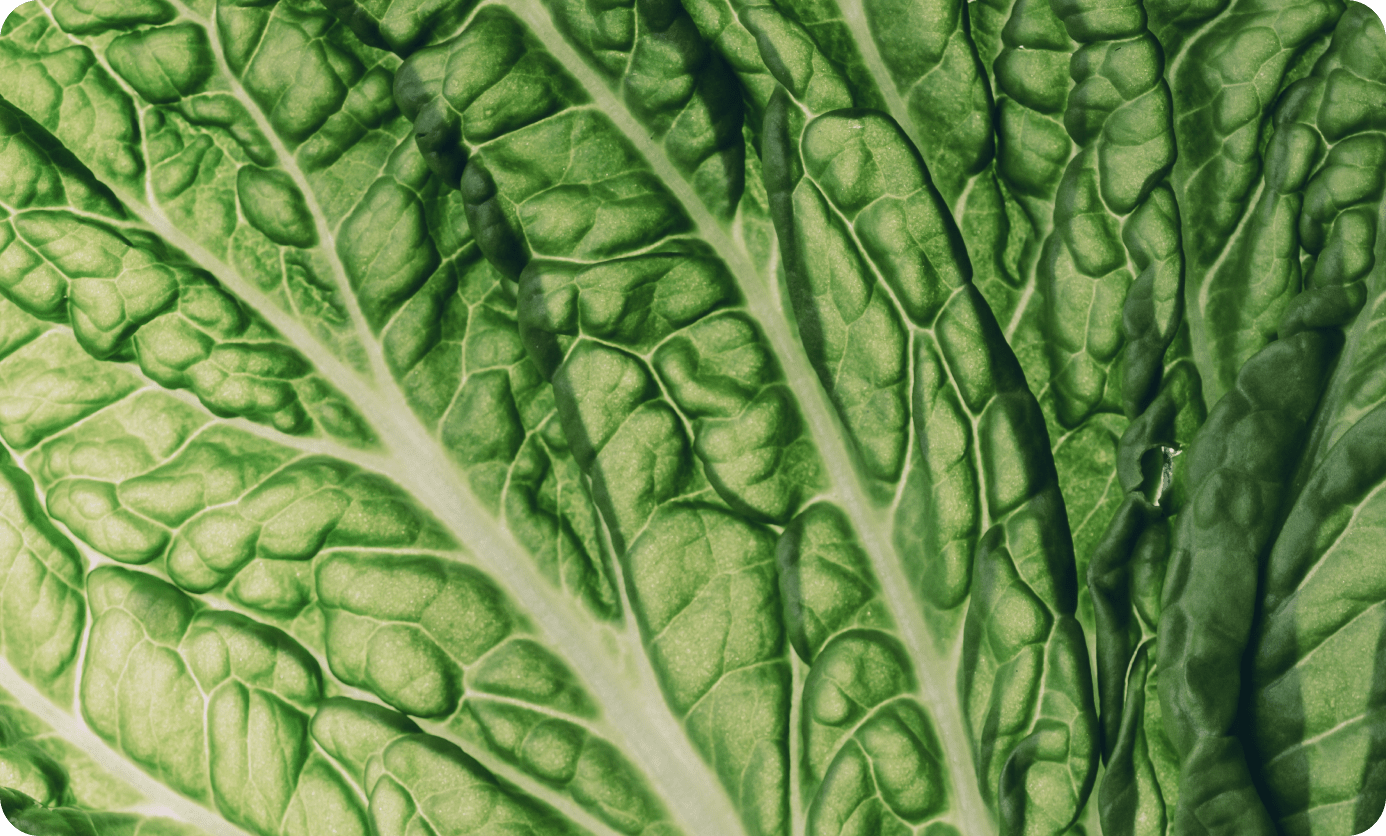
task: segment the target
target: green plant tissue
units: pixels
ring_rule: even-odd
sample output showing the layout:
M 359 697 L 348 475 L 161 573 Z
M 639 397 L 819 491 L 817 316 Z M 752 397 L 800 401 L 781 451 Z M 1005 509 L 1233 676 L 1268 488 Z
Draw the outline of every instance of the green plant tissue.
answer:
M 1386 29 L 1371 8 L 1338 0 L 28 0 L 0 28 L 0 828 L 37 836 L 1343 836 L 1370 829 L 1386 805 Z

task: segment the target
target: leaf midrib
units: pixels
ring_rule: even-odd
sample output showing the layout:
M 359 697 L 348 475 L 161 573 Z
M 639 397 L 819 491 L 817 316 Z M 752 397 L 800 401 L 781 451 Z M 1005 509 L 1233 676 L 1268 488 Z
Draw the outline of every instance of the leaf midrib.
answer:
M 680 821 L 690 818 L 683 806 L 697 811 L 696 791 L 689 792 L 689 775 L 668 775 L 669 751 L 689 747 L 682 730 L 664 710 L 662 696 L 646 687 L 629 687 L 637 681 L 622 670 L 594 632 L 603 628 L 576 608 L 564 595 L 552 592 L 552 584 L 540 574 L 532 558 L 495 519 L 485 512 L 468 485 L 453 472 L 445 453 L 406 407 L 371 410 L 366 416 L 389 451 L 374 467 L 387 473 L 463 542 L 467 556 L 496 578 L 534 621 L 545 643 L 556 648 L 604 709 L 611 735 L 632 756 L 644 774 L 654 782 Z M 247 302 L 355 405 L 371 404 L 382 394 L 342 364 L 298 323 L 252 286 L 172 227 L 150 223 L 166 241 L 184 250 L 239 298 Z M 139 205 L 140 213 L 156 211 Z M 707 833 L 721 832 L 715 824 Z M 723 799 L 719 787 L 710 789 Z M 611 634 L 621 644 L 621 633 Z
M 357 408 L 387 448 L 388 473 L 467 545 L 468 556 L 493 576 L 533 619 L 542 639 L 556 649 L 603 708 L 610 737 L 631 758 L 681 825 L 702 822 L 692 833 L 725 834 L 738 832 L 741 825 L 725 794 L 701 764 L 680 724 L 667 712 L 662 696 L 650 678 L 631 675 L 609 649 L 613 642 L 622 649 L 615 656 L 644 657 L 629 633 L 610 633 L 581 611 L 541 575 L 533 559 L 483 507 L 468 485 L 447 462 L 446 454 L 409 409 L 392 375 L 386 374 L 374 386 L 345 364 L 269 296 L 176 227 L 153 200 L 151 169 L 145 166 L 145 199 L 121 187 L 104 184 L 146 228 L 189 256 L 268 323 Z M 150 109 L 97 50 L 91 50 L 95 59 L 141 114 Z M 281 165 L 299 182 L 307 182 L 272 130 L 265 134 L 275 139 Z M 348 284 L 345 294 L 358 332 L 363 328 L 360 308 Z M 78 45 L 87 45 L 59 27 L 48 6 L 41 5 L 52 26 Z M 249 112 L 264 118 L 255 102 L 242 99 Z M 379 355 L 379 346 L 369 338 L 362 349 Z M 385 397 L 388 409 L 364 409 Z M 228 79 L 234 81 L 218 48 L 218 59 Z M 314 212 L 315 224 L 323 225 L 320 209 Z M 315 199 L 311 189 L 304 189 L 304 199 Z M 320 246 L 333 239 L 320 236 Z
M 44 719 L 56 734 L 156 802 L 165 803 L 169 794 L 183 803 L 167 806 L 185 820 L 203 826 L 208 819 L 214 821 L 213 836 L 253 836 L 211 809 L 178 794 L 106 743 L 72 714 L 54 705 L 40 694 L 31 699 L 19 695 L 10 684 L 19 674 L 0 656 L 0 687 L 19 698 L 22 705 Z M 454 733 L 446 723 L 410 717 L 422 731 L 457 746 L 495 776 L 519 788 L 581 826 L 593 836 L 622 836 L 617 831 L 577 804 L 571 797 L 546 785 L 501 758 L 492 751 Z M 300 649 L 314 658 L 324 683 L 323 698 L 341 696 L 395 710 L 378 695 L 344 682 L 336 676 L 324 652 L 305 644 L 289 633 Z M 60 519 L 50 520 L 84 558 L 84 575 L 100 566 L 112 566 L 153 576 L 172 584 L 166 573 L 123 564 L 100 553 L 80 539 Z M 317 445 L 300 445 L 300 439 L 236 419 L 240 423 L 264 430 L 258 436 L 290 448 L 303 455 L 286 461 L 274 474 L 301 462 L 303 457 L 323 452 L 340 459 L 339 450 L 321 451 Z M 511 704 L 577 725 L 591 734 L 602 734 L 591 722 L 542 706 L 491 694 L 480 694 L 479 701 Z M 215 593 L 182 593 L 211 610 L 235 612 L 257 623 L 266 623 L 261 614 Z M 104 414 L 109 409 L 149 391 L 160 391 L 191 402 L 201 412 L 207 411 L 192 396 L 168 391 L 150 381 L 148 386 L 137 389 L 63 429 L 65 434 Z M 89 637 L 95 622 L 87 606 L 80 648 L 73 668 L 76 712 L 81 713 L 80 685 L 85 664 Z M 307 743 L 315 751 L 319 751 L 355 792 L 366 810 L 370 793 L 310 736 Z M 0 440 L 0 450 L 9 455 L 12 465 L 28 475 L 40 507 L 46 507 L 46 491 L 22 459 L 8 444 Z M 209 414 L 209 422 L 188 436 L 183 445 L 166 455 L 164 463 L 174 460 L 209 427 L 230 423 Z M 407 549 L 370 549 L 366 551 L 414 552 Z M 73 736 L 68 727 L 79 727 L 85 734 Z M 145 785 L 150 782 L 161 790 L 151 793 Z M 37 690 L 21 677 L 20 681 L 37 695 Z M 333 549 L 324 549 L 316 557 L 332 554 Z M 284 630 L 285 624 L 271 622 L 272 626 Z M 199 691 L 205 699 L 208 695 L 198 682 Z M 229 505 L 256 488 L 252 486 Z M 53 716 L 63 720 L 63 726 L 53 722 Z M 499 645 L 479 658 L 476 663 L 497 649 Z M 131 373 L 144 377 L 137 366 Z
M 947 757 L 951 788 L 958 803 L 956 814 L 970 835 L 994 832 L 997 827 L 979 790 L 966 718 L 955 690 L 951 695 L 932 674 L 942 671 L 944 681 L 951 682 L 963 663 L 961 634 L 950 636 L 937 634 L 921 617 L 925 604 L 916 600 L 912 592 L 915 586 L 905 572 L 903 561 L 891 545 L 889 553 L 870 551 L 873 568 L 882 586 L 882 593 L 895 614 L 910 613 L 914 618 L 897 624 L 911 659 L 915 662 L 917 687 L 913 695 L 926 704 Z M 979 443 L 970 444 L 970 463 L 977 477 L 976 497 L 979 513 L 979 531 L 986 533 L 994 522 L 988 504 L 986 475 Z M 890 511 L 897 510 L 909 483 L 908 475 L 921 451 L 915 420 L 908 422 L 906 460 L 902 465 L 900 479 Z M 907 361 L 913 387 L 915 349 L 917 340 L 926 339 L 941 353 L 936 327 L 923 328 L 907 320 L 901 323 L 908 336 Z M 863 260 L 873 285 L 888 297 L 896 312 L 905 310 L 893 289 L 870 259 Z M 867 253 L 853 225 L 839 208 L 828 202 L 828 208 L 859 253 Z M 980 410 L 974 415 L 969 409 L 966 418 L 972 439 L 980 439 Z M 948 387 L 959 404 L 967 403 L 954 375 L 945 372 Z M 939 308 L 943 311 L 966 290 L 959 286 Z M 888 530 L 890 522 L 883 513 L 880 526 Z M 822 189 L 806 172 L 805 177 Z

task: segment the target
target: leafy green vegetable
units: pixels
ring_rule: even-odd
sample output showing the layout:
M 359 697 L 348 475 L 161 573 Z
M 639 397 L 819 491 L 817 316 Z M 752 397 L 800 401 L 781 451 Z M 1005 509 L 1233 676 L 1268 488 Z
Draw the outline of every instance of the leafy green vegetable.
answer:
M 188 825 L 165 818 L 155 818 L 126 813 L 93 812 L 77 808 L 51 808 L 40 805 L 33 799 L 17 791 L 7 788 L 0 791 L 0 801 L 10 824 L 23 833 L 35 836 L 122 836 L 194 836 L 198 831 Z
M 1226 331 L 1209 331 L 1235 352 L 1253 351 L 1224 395 L 1214 375 L 1203 392 L 1217 401 L 1183 455 L 1170 435 L 1176 400 L 1164 392 L 1131 434 L 1131 494 L 1093 566 L 1091 582 L 1099 601 L 1099 683 L 1123 708 L 1103 720 L 1109 735 L 1107 780 L 1101 790 L 1105 829 L 1118 833 L 1294 833 L 1361 832 L 1376 821 L 1386 793 L 1374 765 L 1372 669 L 1328 674 L 1322 647 L 1372 656 L 1376 640 L 1355 635 L 1354 620 L 1375 594 L 1371 570 L 1335 587 L 1343 602 L 1327 603 L 1306 623 L 1286 614 L 1287 600 L 1314 586 L 1319 569 L 1343 560 L 1333 535 L 1310 535 L 1321 523 L 1341 536 L 1370 507 L 1371 491 L 1386 475 L 1356 441 L 1370 436 L 1382 381 L 1373 366 L 1375 307 L 1365 303 L 1379 282 L 1377 225 L 1383 209 L 1380 175 L 1358 176 L 1363 159 L 1380 159 L 1381 139 L 1371 128 L 1367 91 L 1382 90 L 1383 50 L 1379 21 L 1355 5 L 1339 18 L 1330 43 L 1313 50 L 1311 67 L 1282 92 L 1262 155 L 1263 195 L 1220 267 L 1187 294 L 1191 310 L 1211 311 L 1219 294 L 1239 294 L 1244 303 Z M 1301 668 L 1332 678 L 1316 698 L 1300 698 Z M 1269 333 L 1247 333 L 1252 317 L 1273 317 Z M 1354 212 L 1372 216 L 1369 233 L 1354 233 Z
M 878 836 L 1257 833 L 1333 836 L 1368 826 L 1386 803 L 1385 696 L 1373 664 L 1383 645 L 1381 348 L 1386 32 L 1363 7 L 1326 0 L 1181 4 L 1071 0 L 645 0 L 596 4 L 557 0 L 30 0 L 0 29 L 0 808 L 26 834 L 262 836 Z

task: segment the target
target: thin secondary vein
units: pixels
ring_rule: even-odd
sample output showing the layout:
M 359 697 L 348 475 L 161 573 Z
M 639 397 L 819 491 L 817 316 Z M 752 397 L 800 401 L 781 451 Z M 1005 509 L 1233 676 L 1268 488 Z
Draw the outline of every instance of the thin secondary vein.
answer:
M 920 133 L 903 98 L 886 66 L 875 39 L 871 34 L 862 0 L 842 0 L 843 19 L 847 24 L 865 66 L 885 99 L 889 114 L 905 132 L 916 148 L 924 148 L 920 138 Z
M 179 0 L 174 1 L 182 15 L 196 21 L 208 32 L 219 68 L 234 96 L 249 114 L 273 150 L 281 168 L 288 174 L 303 197 L 313 219 L 319 241 L 319 248 L 331 268 L 333 284 L 347 309 L 359 342 L 370 363 L 372 375 L 380 385 L 392 379 L 380 348 L 370 331 L 335 244 L 335 234 L 322 210 L 316 194 L 297 162 L 263 112 L 231 70 L 225 56 L 218 27 L 198 15 Z
M 838 417 L 804 351 L 790 330 L 784 310 L 774 297 L 772 280 L 757 270 L 748 254 L 736 245 L 679 174 L 662 147 L 653 140 L 622 103 L 561 36 L 536 0 L 513 0 L 506 5 L 521 15 L 546 48 L 585 86 L 595 102 L 629 140 L 688 212 L 705 239 L 736 276 L 750 313 L 756 318 L 782 365 L 787 381 L 797 394 L 802 413 L 826 467 L 834 499 L 845 509 L 884 587 L 885 596 L 911 652 L 927 670 L 954 670 L 933 648 L 927 638 L 931 635 L 913 598 L 899 555 L 881 532 L 890 528 L 863 481 Z M 975 787 L 964 721 L 954 699 L 934 688 L 924 687 L 923 695 L 930 708 L 943 714 L 940 732 L 948 744 L 950 765 L 960 802 L 960 814 L 967 822 L 984 822 L 992 829 L 991 818 Z M 923 683 L 935 680 L 925 672 L 919 678 Z
M 670 748 L 688 748 L 685 736 L 662 708 L 662 701 L 647 688 L 632 689 L 599 633 L 600 627 L 563 596 L 553 594 L 551 584 L 540 574 L 533 558 L 485 512 L 470 490 L 407 406 L 370 409 L 367 419 L 387 447 L 390 466 L 386 471 L 448 528 L 463 538 L 471 554 L 532 615 L 542 637 L 572 663 L 575 673 L 611 716 L 612 736 L 663 791 L 662 796 L 679 800 L 690 784 L 690 777 L 708 773 L 690 749 L 685 757 L 669 757 Z M 346 397 L 361 408 L 380 403 L 382 393 L 322 345 L 301 322 L 278 307 L 274 300 L 168 221 L 161 213 L 127 192 L 116 189 L 117 197 L 151 230 L 195 260 L 231 292 L 251 307 Z
M 154 802 L 172 812 L 174 816 L 197 826 L 213 836 L 252 836 L 247 832 L 183 796 L 137 767 L 109 745 L 79 719 L 56 706 L 18 673 L 4 657 L 0 655 L 0 687 L 15 697 L 25 709 L 33 713 L 65 741 L 75 746 L 105 770 L 128 784 Z
M 594 836 L 621 836 L 614 829 L 577 804 L 568 796 L 501 759 L 486 747 L 459 735 L 446 724 L 412 717 L 411 721 L 424 732 L 453 744 L 495 776 L 558 811 Z M 300 645 L 316 662 L 325 681 L 331 681 L 339 696 L 396 710 L 371 692 L 348 684 L 337 677 L 323 653 L 316 649 Z M 486 695 L 492 701 L 518 704 L 526 709 L 577 723 L 577 718 L 562 715 L 537 705 Z M 258 621 L 258 615 L 252 610 L 238 606 L 221 597 L 202 596 L 201 600 L 212 600 L 219 604 L 218 608 L 237 613 Z M 360 776 L 350 775 L 351 784 L 355 785 Z

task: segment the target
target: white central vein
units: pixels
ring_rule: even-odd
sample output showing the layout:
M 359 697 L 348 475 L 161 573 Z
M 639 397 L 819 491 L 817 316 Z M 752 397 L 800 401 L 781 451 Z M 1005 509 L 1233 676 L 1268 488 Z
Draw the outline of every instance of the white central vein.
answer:
M 302 323 L 278 307 L 277 303 L 166 220 L 159 211 L 126 194 L 118 194 L 128 207 L 169 243 L 182 250 L 252 308 L 317 368 L 324 378 L 361 409 L 388 452 L 372 460 L 378 470 L 398 483 L 464 543 L 474 561 L 494 577 L 531 617 L 545 642 L 557 649 L 606 711 L 611 736 L 653 782 L 681 820 L 707 817 L 695 791 L 699 775 L 708 775 L 679 727 L 664 708 L 662 697 L 645 687 L 631 688 L 633 679 L 603 640 L 607 634 L 541 575 L 533 557 L 488 512 L 460 477 L 438 444 L 408 408 L 391 396 L 392 384 L 377 387 L 369 383 L 320 344 Z M 710 788 L 725 807 L 725 798 L 715 785 Z
M 389 452 L 376 461 L 379 470 L 406 489 L 466 545 L 471 557 L 501 583 L 534 621 L 544 641 L 558 650 L 606 712 L 611 735 L 658 787 L 676 815 L 697 820 L 705 815 L 697 801 L 681 803 L 697 780 L 688 776 L 708 774 L 665 709 L 660 695 L 632 687 L 632 679 L 603 644 L 598 625 L 540 575 L 534 559 L 488 512 L 455 470 L 442 449 L 405 404 L 390 377 L 381 385 L 370 385 L 323 347 L 298 320 L 277 308 L 272 300 L 149 208 L 136 208 L 167 241 L 187 252 L 235 294 L 249 304 L 350 400 L 360 407 Z
M 917 149 L 923 151 L 920 134 L 906 103 L 886 66 L 875 39 L 872 35 L 863 0 L 841 0 L 840 5 L 844 20 L 850 32 L 869 75 L 873 78 L 886 103 L 889 114 L 905 132 Z
M 363 413 L 387 449 L 376 461 L 379 470 L 397 482 L 465 543 L 475 561 L 500 583 L 532 619 L 542 638 L 570 663 L 577 677 L 605 710 L 610 740 L 626 752 L 668 805 L 672 815 L 693 833 L 728 834 L 739 831 L 740 823 L 727 798 L 691 746 L 680 724 L 669 713 L 655 682 L 632 673 L 631 657 L 643 653 L 623 635 L 596 623 L 541 575 L 533 557 L 489 514 L 406 403 L 392 375 L 386 372 L 374 339 L 363 339 L 363 348 L 372 353 L 376 382 L 368 381 L 329 350 L 301 321 L 281 308 L 278 302 L 172 223 L 151 197 L 113 186 L 112 191 L 143 224 L 215 276 L 220 283 L 253 309 Z M 274 147 L 280 162 L 312 204 L 319 237 L 340 287 L 346 282 L 345 272 L 331 245 L 334 239 L 303 174 L 256 105 L 234 80 L 218 47 L 218 60 L 228 81 Z M 348 282 L 343 296 L 358 333 L 370 336 Z M 97 52 L 97 60 L 134 103 L 142 100 Z
M 917 695 L 928 708 L 942 743 L 956 806 L 955 814 L 965 833 L 981 835 L 995 830 L 994 818 L 980 793 L 973 760 L 971 738 L 956 690 L 950 687 L 963 665 L 961 642 L 935 635 L 921 616 L 924 607 L 913 595 L 914 586 L 892 544 L 878 532 L 889 530 L 890 522 L 886 515 L 878 512 L 879 523 L 868 527 L 854 519 L 871 555 L 872 565 L 882 585 L 883 594 L 896 617 L 901 638 L 918 669 L 919 689 Z M 883 96 L 891 116 L 921 153 L 924 149 L 920 131 L 885 64 L 866 17 L 863 0 L 843 0 L 844 17 L 860 55 Z M 955 215 L 962 211 L 980 175 L 969 178 L 952 210 Z M 876 285 L 891 297 L 897 310 L 902 309 L 887 281 L 870 265 Z M 851 235 L 859 251 L 865 252 L 852 226 L 843 218 L 843 227 Z M 1022 300 L 1028 305 L 1034 285 L 1032 276 Z M 935 339 L 933 332 L 914 329 L 917 338 Z M 973 462 L 979 480 L 984 478 L 980 460 Z M 972 419 L 973 438 L 978 438 L 977 418 Z M 979 496 L 986 496 L 984 483 L 979 488 Z M 950 652 L 939 652 L 940 645 L 950 647 Z
M 616 831 L 568 796 L 496 756 L 491 750 L 457 734 L 447 723 L 411 718 L 422 731 L 456 745 L 490 772 L 550 806 L 595 836 L 619 836 Z M 66 725 L 56 729 L 58 735 L 79 747 L 109 771 L 141 790 L 150 781 L 163 790 L 158 794 L 147 794 L 156 805 L 164 804 L 171 790 L 120 756 L 108 745 L 101 751 L 89 749 L 91 740 L 102 741 L 68 712 L 45 702 L 37 708 L 35 703 L 21 697 L 21 704 L 51 723 L 50 714 L 87 731 L 87 738 L 71 738 Z M 219 424 L 227 425 L 308 455 L 325 455 L 372 470 L 381 470 L 382 462 L 334 441 L 298 438 L 241 418 L 219 419 Z M 97 566 L 116 566 L 128 571 L 153 575 L 172 584 L 172 579 L 154 563 L 138 569 L 111 559 L 85 544 L 62 520 L 52 519 L 53 523 L 86 559 L 88 571 Z M 333 683 L 333 694 L 393 709 L 377 695 L 339 680 L 323 652 L 300 642 L 298 647 L 313 657 L 324 680 Z M 200 805 L 174 793 L 185 804 L 167 807 L 171 814 L 204 827 L 216 836 L 246 836 L 242 830 L 213 815 Z M 546 707 L 488 694 L 469 695 L 469 700 L 512 703 L 531 711 L 578 725 L 593 734 L 603 734 L 589 722 Z M 127 372 L 148 382 L 115 403 L 126 402 L 144 392 L 163 391 L 205 413 L 205 409 L 195 397 L 182 391 L 169 392 L 146 378 L 136 364 L 120 364 Z M 262 621 L 262 614 L 219 595 L 207 594 L 193 597 L 212 609 L 234 612 L 254 621 Z M 46 507 L 45 491 L 23 460 L 1 440 L 0 450 L 8 453 L 12 465 L 29 475 L 40 506 Z M 163 462 L 174 461 L 202 435 L 199 430 L 164 457 Z M 114 403 L 68 426 L 68 433 L 104 415 Z M 74 679 L 80 683 L 86 647 L 79 654 Z M 85 644 L 95 621 L 89 610 L 82 637 Z M 505 646 L 504 642 L 478 657 L 474 665 Z M 0 668 L 0 685 L 15 694 L 5 678 L 5 670 Z M 294 466 L 297 460 L 288 460 L 275 474 Z M 360 776 L 348 775 L 349 782 L 355 786 Z M 318 558 L 334 553 L 335 549 L 320 551 Z M 363 788 L 362 801 L 367 803 L 369 788 Z M 436 553 L 447 560 L 456 556 L 452 553 Z M 52 333 L 71 330 L 56 325 Z M 309 743 L 317 749 L 322 747 L 312 738 Z M 347 547 L 348 553 L 361 550 Z
M 890 528 L 890 519 L 880 510 L 878 527 L 863 530 L 860 536 L 878 541 L 867 545 L 873 568 L 882 586 L 882 595 L 897 618 L 901 639 L 917 669 L 918 688 L 915 694 L 928 708 L 943 746 L 952 789 L 957 802 L 956 817 L 964 832 L 980 836 L 995 831 L 995 823 L 978 787 L 968 727 L 956 691 L 946 687 L 954 683 L 963 662 L 960 636 L 937 636 L 922 619 L 923 606 L 911 592 L 916 586 L 906 572 L 904 563 L 889 541 L 883 540 L 878 532 Z M 971 444 L 971 463 L 978 480 L 977 495 L 981 512 L 980 531 L 987 531 L 993 523 L 988 506 L 980 500 L 987 496 L 986 475 L 979 444 Z M 887 296 L 898 311 L 904 307 L 873 262 L 866 261 L 873 283 Z M 911 326 L 910 350 L 918 339 L 932 340 L 938 356 L 944 356 L 935 331 Z M 853 226 L 836 207 L 831 209 L 859 252 L 866 252 Z M 907 468 L 911 465 L 919 445 L 913 420 L 910 424 Z M 957 403 L 967 403 L 955 377 L 947 375 L 948 384 Z M 980 412 L 968 417 L 972 439 L 980 438 Z

